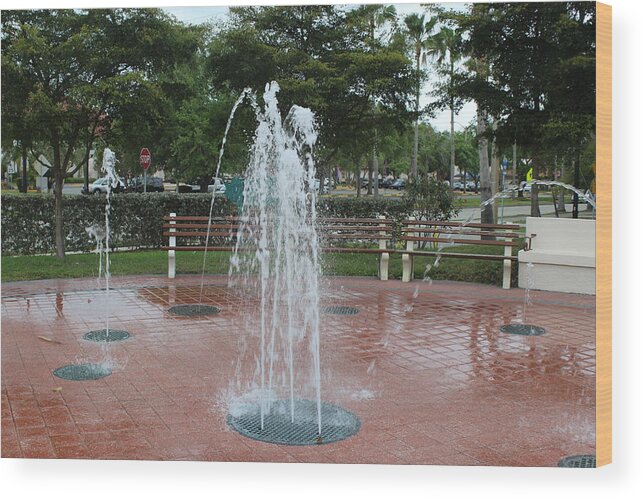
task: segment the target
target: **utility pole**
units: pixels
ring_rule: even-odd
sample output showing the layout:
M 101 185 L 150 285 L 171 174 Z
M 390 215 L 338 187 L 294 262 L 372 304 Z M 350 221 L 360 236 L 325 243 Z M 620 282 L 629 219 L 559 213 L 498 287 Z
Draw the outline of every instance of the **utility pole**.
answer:
M 518 186 L 517 177 L 517 145 L 515 141 L 514 142 L 513 146 L 512 171 L 512 182 L 515 188 Z M 513 198 L 516 192 L 517 191 L 512 191 L 512 198 Z

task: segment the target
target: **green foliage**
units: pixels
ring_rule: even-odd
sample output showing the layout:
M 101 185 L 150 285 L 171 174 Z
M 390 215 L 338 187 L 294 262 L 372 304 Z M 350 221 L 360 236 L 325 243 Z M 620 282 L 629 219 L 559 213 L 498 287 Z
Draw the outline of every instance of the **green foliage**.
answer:
M 460 209 L 456 207 L 452 189 L 446 183 L 427 176 L 424 176 L 414 179 L 407 185 L 402 203 L 407 206 L 412 207 L 414 216 L 421 220 L 436 220 L 445 221 L 450 219 L 456 215 Z
M 395 220 L 400 220 L 410 215 L 412 209 L 406 201 L 400 198 L 370 197 L 351 198 L 335 197 L 326 197 L 318 199 L 318 204 L 319 216 L 324 217 L 351 218 L 372 218 L 380 216 Z
M 152 193 L 146 194 L 130 193 L 113 195 L 110 222 L 112 247 L 143 248 L 157 248 L 167 244 L 167 239 L 162 236 L 162 217 L 174 212 L 178 215 L 205 216 L 209 214 L 211 194 L 199 194 Z M 3 231 L 2 253 L 8 255 L 50 254 L 54 249 L 54 197 L 49 195 L 15 196 L 2 194 L 2 222 Z M 70 251 L 89 251 L 94 247 L 87 234 L 85 228 L 95 224 L 104 227 L 105 215 L 105 197 L 101 195 L 90 196 L 66 195 L 63 215 L 66 221 L 65 230 L 66 245 Z M 318 206 L 320 216 L 335 217 L 359 217 L 372 218 L 380 215 L 400 221 L 411 213 L 411 207 L 402 199 L 376 198 L 319 198 Z M 224 197 L 215 197 L 214 215 L 230 215 L 236 213 L 236 207 Z
M 334 5 L 283 7 L 246 7 L 230 9 L 233 15 L 232 24 L 211 43 L 208 64 L 214 86 L 239 91 L 249 86 L 260 94 L 267 81 L 276 80 L 280 86 L 279 100 L 282 109 L 287 110 L 294 104 L 311 108 L 316 113 L 320 134 L 316 150 L 320 169 L 338 156 L 341 150 L 356 161 L 373 146 L 373 129 L 401 128 L 409 119 L 408 104 L 414 88 L 415 79 L 409 58 L 398 48 L 380 45 L 374 51 L 371 30 L 372 13 L 370 9 L 346 10 Z
M 140 194 L 132 193 L 113 196 L 110 220 L 111 236 L 110 247 L 157 248 L 168 242 L 162 236 L 162 217 L 172 212 L 182 215 L 196 215 L 207 216 L 210 208 L 211 194 Z M 54 197 L 49 195 L 29 196 L 2 196 L 2 208 L 1 221 L 3 229 L 2 254 L 11 255 L 48 254 L 55 250 L 54 226 Z M 94 247 L 85 229 L 93 224 L 105 226 L 105 197 L 101 195 L 89 196 L 65 195 L 63 216 L 66 222 L 64 234 L 67 248 L 71 251 L 88 251 Z M 214 213 L 218 215 L 229 215 L 235 209 L 225 198 L 216 197 Z

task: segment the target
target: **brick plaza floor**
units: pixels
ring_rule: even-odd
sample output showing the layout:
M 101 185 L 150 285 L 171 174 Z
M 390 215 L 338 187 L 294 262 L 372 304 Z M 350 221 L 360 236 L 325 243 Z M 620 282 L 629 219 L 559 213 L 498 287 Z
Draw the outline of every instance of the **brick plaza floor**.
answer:
M 371 278 L 327 278 L 323 282 L 322 305 L 356 306 L 358 315 L 321 315 L 322 399 L 352 411 L 363 423 L 358 434 L 341 442 L 302 447 L 262 443 L 243 437 L 226 426 L 225 396 L 235 378 L 245 315 L 257 307 L 226 287 L 226 277 L 206 277 L 203 302 L 221 307 L 221 313 L 213 317 L 179 318 L 166 312 L 170 305 L 197 302 L 201 277 L 183 275 L 173 280 L 153 275 L 112 279 L 110 295 L 110 328 L 128 330 L 132 338 L 105 346 L 82 339 L 87 331 L 105 328 L 105 291 L 95 279 L 58 280 L 8 283 L 2 285 L 2 457 L 356 463 L 433 464 L 515 466 L 555 466 L 563 456 L 595 453 L 595 297 L 532 291 L 525 310 L 525 291 L 462 283 L 381 281 Z M 51 371 L 66 364 L 103 361 L 111 360 L 113 374 L 95 381 L 66 381 L 54 377 Z M 546 328 L 544 336 L 509 335 L 499 331 L 500 325 L 523 322 Z

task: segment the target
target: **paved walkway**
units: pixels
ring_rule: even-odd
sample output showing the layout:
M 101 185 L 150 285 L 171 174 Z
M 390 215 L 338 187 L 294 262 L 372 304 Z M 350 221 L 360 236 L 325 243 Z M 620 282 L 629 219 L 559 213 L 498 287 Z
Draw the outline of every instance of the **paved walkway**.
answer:
M 341 442 L 306 447 L 282 446 L 249 440 L 226 427 L 226 413 L 232 393 L 245 390 L 254 370 L 255 340 L 244 333 L 244 318 L 252 315 L 255 305 L 227 287 L 225 277 L 207 277 L 203 302 L 220 306 L 221 314 L 207 318 L 175 318 L 166 311 L 171 304 L 194 303 L 199 295 L 199 278 L 185 275 L 172 281 L 162 277 L 113 278 L 109 311 L 111 327 L 130 331 L 131 339 L 105 347 L 82 339 L 85 332 L 103 328 L 106 304 L 101 286 L 93 279 L 7 283 L 2 289 L 2 457 L 185 460 L 553 466 L 564 456 L 595 452 L 595 306 L 593 297 L 532 291 L 525 311 L 525 291 L 447 282 L 382 282 L 369 278 L 337 278 L 324 281 L 323 305 L 339 304 L 357 307 L 360 313 L 350 316 L 322 315 L 322 398 L 356 413 L 363 424 L 358 434 Z M 62 381 L 51 374 L 55 368 L 75 362 L 102 362 L 111 364 L 113 375 L 94 381 Z M 499 333 L 501 324 L 522 321 L 547 328 L 547 334 L 536 338 Z

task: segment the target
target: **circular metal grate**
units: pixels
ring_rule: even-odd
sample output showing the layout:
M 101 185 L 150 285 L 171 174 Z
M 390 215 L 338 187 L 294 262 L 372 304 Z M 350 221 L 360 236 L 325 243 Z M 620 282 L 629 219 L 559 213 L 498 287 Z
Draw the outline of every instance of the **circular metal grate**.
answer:
M 112 373 L 110 369 L 99 364 L 73 364 L 61 367 L 54 370 L 53 373 L 56 377 L 67 380 L 80 381 L 96 380 L 107 376 Z
M 229 414 L 227 418 L 228 425 L 241 434 L 252 439 L 275 444 L 304 446 L 331 443 L 345 439 L 355 434 L 359 431 L 361 424 L 358 418 L 352 413 L 332 404 L 322 402 L 321 411 L 322 433 L 318 434 L 317 404 L 313 401 L 301 399 L 295 399 L 294 404 L 294 422 L 291 421 L 290 400 L 280 400 L 272 403 L 270 414 L 264 415 L 264 425 L 262 430 L 259 404 L 253 406 L 250 410 L 239 415 Z
M 356 307 L 348 306 L 328 306 L 323 309 L 323 312 L 327 314 L 342 315 L 354 315 L 360 312 Z
M 83 335 L 83 338 L 86 340 L 96 342 L 114 342 L 126 340 L 130 337 L 130 333 L 128 331 L 115 329 L 101 329 L 91 331 Z
M 500 331 L 504 333 L 528 336 L 539 336 L 545 334 L 546 330 L 541 327 L 533 325 L 521 324 L 508 324 L 500 327 Z
M 562 459 L 558 462 L 558 467 L 579 468 L 596 468 L 596 455 L 575 455 L 573 456 L 569 456 Z
M 183 305 L 177 305 L 169 308 L 168 312 L 173 315 L 189 317 L 202 316 L 206 316 L 215 315 L 220 312 L 220 308 L 215 306 L 199 304 L 185 304 Z

